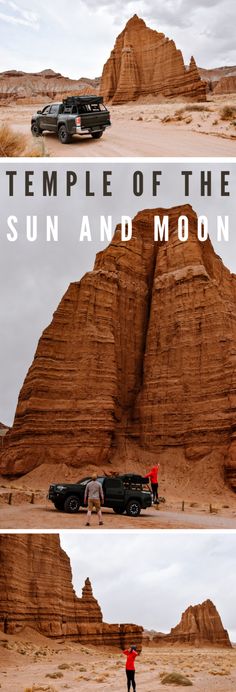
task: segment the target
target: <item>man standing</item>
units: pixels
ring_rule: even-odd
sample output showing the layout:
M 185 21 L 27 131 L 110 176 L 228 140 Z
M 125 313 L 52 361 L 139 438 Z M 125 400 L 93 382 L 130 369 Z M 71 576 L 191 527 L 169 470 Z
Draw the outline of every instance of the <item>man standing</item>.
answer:
M 134 692 L 136 691 L 135 672 L 135 660 L 138 653 L 136 649 L 136 646 L 131 646 L 129 650 L 124 650 L 123 652 L 126 657 L 127 657 L 126 664 L 126 666 L 127 688 L 128 692 L 131 690 L 131 684 L 132 682 L 132 687 Z
M 99 525 L 103 525 L 102 517 L 101 506 L 104 502 L 104 497 L 103 490 L 101 485 L 97 479 L 97 474 L 93 474 L 92 479 L 87 485 L 85 490 L 84 501 L 85 507 L 88 503 L 87 520 L 86 526 L 90 526 L 90 521 L 93 508 L 94 507 L 98 516 L 99 521 Z
M 158 502 L 158 486 L 159 468 L 159 464 L 155 465 L 157 466 L 153 466 L 151 470 L 143 477 L 147 478 L 150 478 L 151 485 L 153 497 L 153 503 L 157 504 Z

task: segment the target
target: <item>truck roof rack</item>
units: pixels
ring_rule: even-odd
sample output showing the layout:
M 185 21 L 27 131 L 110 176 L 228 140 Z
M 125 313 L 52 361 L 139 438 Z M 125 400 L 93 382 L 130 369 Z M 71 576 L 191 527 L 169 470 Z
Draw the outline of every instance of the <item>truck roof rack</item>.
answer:
M 102 96 L 92 95 L 83 95 L 81 96 L 77 95 L 73 95 L 63 99 L 63 104 L 67 106 L 78 105 L 78 104 L 89 103 L 103 103 L 103 98 Z

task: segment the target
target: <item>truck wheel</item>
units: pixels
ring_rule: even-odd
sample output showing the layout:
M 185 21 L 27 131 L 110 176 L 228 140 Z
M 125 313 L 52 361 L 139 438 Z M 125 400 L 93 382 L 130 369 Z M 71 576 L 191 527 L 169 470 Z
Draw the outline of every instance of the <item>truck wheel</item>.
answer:
M 124 506 L 116 506 L 118 507 L 113 507 L 113 511 L 117 514 L 121 514 L 120 515 L 124 513 L 125 509 Z
M 136 500 L 130 500 L 127 504 L 126 508 L 126 512 L 128 516 L 132 516 L 133 517 L 139 516 L 141 511 L 141 507 L 140 503 Z
M 103 136 L 103 131 L 99 131 L 101 132 L 96 132 L 92 133 L 94 132 L 91 133 L 93 138 L 96 139 L 101 138 L 102 134 Z
M 78 497 L 76 496 L 71 495 L 65 500 L 64 507 L 65 511 L 69 513 L 77 513 L 79 512 L 80 504 Z
M 61 143 L 63 144 L 67 144 L 71 142 L 71 136 L 67 131 L 66 127 L 63 125 L 59 128 L 58 133 L 58 137 Z
M 33 122 L 35 123 L 32 123 L 31 128 L 32 135 L 36 137 L 40 136 L 42 133 L 42 131 L 38 125 L 37 122 Z
M 59 511 L 64 511 L 64 503 L 59 501 L 55 501 L 54 504 L 55 508 Z

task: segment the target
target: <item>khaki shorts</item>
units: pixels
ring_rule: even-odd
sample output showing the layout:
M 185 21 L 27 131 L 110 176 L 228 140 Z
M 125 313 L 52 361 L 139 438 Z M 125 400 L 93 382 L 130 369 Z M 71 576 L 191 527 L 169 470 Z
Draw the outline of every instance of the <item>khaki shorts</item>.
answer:
M 97 513 L 100 510 L 101 506 L 100 500 L 98 499 L 94 499 L 90 498 L 89 500 L 88 498 L 88 510 L 91 511 L 93 510 L 93 506 L 95 509 Z

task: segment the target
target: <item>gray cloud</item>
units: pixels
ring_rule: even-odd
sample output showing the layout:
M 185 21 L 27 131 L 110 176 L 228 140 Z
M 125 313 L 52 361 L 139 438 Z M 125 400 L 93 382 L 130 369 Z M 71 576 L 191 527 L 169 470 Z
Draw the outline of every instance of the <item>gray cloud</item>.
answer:
M 55 70 L 76 78 L 83 76 L 93 77 L 101 74 L 103 66 L 113 47 L 116 36 L 120 33 L 128 19 L 135 13 L 144 19 L 149 26 L 164 33 L 175 41 L 178 48 L 182 50 L 186 63 L 193 52 L 199 66 L 210 67 L 236 63 L 235 32 L 236 6 L 234 0 L 209 0 L 205 1 L 169 0 L 159 5 L 153 0 L 138 0 L 134 1 L 116 0 L 112 3 L 107 0 L 76 0 L 57 0 L 57 3 L 49 3 L 45 0 L 31 0 L 30 7 L 26 0 L 22 9 L 18 3 L 0 0 L 0 58 L 2 69 L 18 68 L 33 71 L 51 67 Z M 73 23 L 70 21 L 73 12 Z
M 143 534 L 127 533 L 98 534 L 81 534 L 75 537 L 65 531 L 61 536 L 62 546 L 71 558 L 73 574 L 73 583 L 79 596 L 86 576 L 91 578 L 95 595 L 101 605 L 105 621 L 110 622 L 133 622 L 158 631 L 167 631 L 179 621 L 181 614 L 189 605 L 201 602 L 207 598 L 211 598 L 220 612 L 224 625 L 230 632 L 232 640 L 236 634 L 236 613 L 232 607 L 236 594 L 235 578 L 236 558 L 236 536 L 227 534 L 219 536 L 169 532 Z

